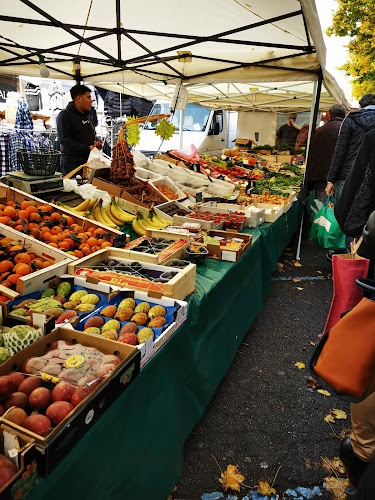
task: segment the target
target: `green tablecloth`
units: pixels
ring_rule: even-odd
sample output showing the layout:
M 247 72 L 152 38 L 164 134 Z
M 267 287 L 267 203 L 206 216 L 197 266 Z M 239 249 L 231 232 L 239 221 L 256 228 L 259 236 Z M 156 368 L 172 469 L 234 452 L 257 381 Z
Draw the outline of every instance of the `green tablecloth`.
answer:
M 298 226 L 298 203 L 294 203 L 290 211 L 272 224 L 264 224 L 259 228 L 245 231 L 253 235 L 253 245 L 237 264 L 208 259 L 206 267 L 198 268 L 196 290 L 188 299 L 189 304 L 188 319 L 144 367 L 136 380 L 72 450 L 48 478 L 41 480 L 29 499 L 76 499 L 80 498 L 101 499 L 146 499 L 165 500 L 176 484 L 182 471 L 184 442 L 201 417 L 215 390 L 227 371 L 243 338 L 263 304 L 263 294 L 269 291 L 272 271 L 276 269 L 279 256 L 287 245 Z

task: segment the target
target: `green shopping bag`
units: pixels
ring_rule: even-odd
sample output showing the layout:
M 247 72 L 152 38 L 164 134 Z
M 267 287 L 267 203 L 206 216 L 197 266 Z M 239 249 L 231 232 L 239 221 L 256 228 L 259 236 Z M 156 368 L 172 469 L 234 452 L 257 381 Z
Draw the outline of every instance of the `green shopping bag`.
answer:
M 334 215 L 334 209 L 327 206 L 330 200 L 335 203 L 334 197 L 330 194 L 327 198 L 323 207 L 316 214 L 313 221 L 310 233 L 310 240 L 324 248 L 335 250 L 341 248 L 345 248 L 345 241 L 346 237 L 339 226 Z

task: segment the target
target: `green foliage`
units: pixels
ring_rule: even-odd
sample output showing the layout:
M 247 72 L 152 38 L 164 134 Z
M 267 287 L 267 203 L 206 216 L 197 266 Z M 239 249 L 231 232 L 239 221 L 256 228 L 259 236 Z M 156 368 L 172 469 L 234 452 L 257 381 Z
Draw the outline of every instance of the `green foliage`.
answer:
M 163 118 L 158 124 L 155 131 L 156 135 L 160 137 L 161 139 L 166 140 L 170 139 L 173 135 L 176 130 L 176 127 L 170 122 L 167 119 Z
M 375 93 L 375 37 L 373 36 L 375 23 L 375 2 L 366 0 L 338 0 L 339 7 L 334 15 L 332 25 L 327 31 L 327 35 L 345 36 L 349 36 L 353 39 L 348 43 L 349 58 L 348 62 L 340 69 L 344 69 L 348 75 L 353 77 L 352 83 L 353 87 L 353 95 L 358 99 L 364 94 L 370 92 Z
M 128 120 L 127 121 L 128 124 L 126 128 L 126 139 L 129 145 L 132 147 L 136 146 L 139 143 L 140 139 L 140 127 L 139 123 L 129 123 L 130 122 L 135 119 L 135 116 L 130 116 Z

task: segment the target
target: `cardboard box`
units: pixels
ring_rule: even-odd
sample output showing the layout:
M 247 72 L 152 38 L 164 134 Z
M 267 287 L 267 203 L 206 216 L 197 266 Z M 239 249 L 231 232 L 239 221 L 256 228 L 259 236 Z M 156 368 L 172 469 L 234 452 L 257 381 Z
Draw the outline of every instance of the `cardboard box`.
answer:
M 277 162 L 280 163 L 286 163 L 290 164 L 292 159 L 292 156 L 290 155 L 277 155 L 276 158 Z
M 252 242 L 252 235 L 249 235 L 230 230 L 222 231 L 211 230 L 207 232 L 207 236 L 214 237 L 223 237 L 227 239 L 237 238 L 245 241 L 245 246 L 238 251 L 230 250 L 223 248 L 219 245 L 215 245 L 200 243 L 201 245 L 206 247 L 209 251 L 208 257 L 220 260 L 232 262 L 236 262 L 240 260 L 243 255 L 248 251 L 251 246 Z
M 148 293 L 127 289 L 120 289 L 119 293 L 116 297 L 116 302 L 119 303 L 124 299 L 129 297 L 144 302 L 150 302 L 162 305 L 166 307 L 176 306 L 180 307 L 174 312 L 174 320 L 162 333 L 159 337 L 154 340 L 150 339 L 145 343 L 136 346 L 141 354 L 141 359 L 140 366 L 143 367 L 146 362 L 154 355 L 156 351 L 160 349 L 179 327 L 187 318 L 187 310 L 188 306 L 187 302 L 166 297 L 162 297 L 159 299 L 154 298 L 150 299 L 147 294 Z M 86 318 L 75 327 L 78 330 L 83 330 L 84 322 L 88 319 Z M 85 334 L 97 336 L 96 334 Z
M 145 236 L 142 236 L 131 242 L 121 251 L 121 255 L 125 258 L 142 262 L 149 262 L 157 264 L 165 262 L 168 259 L 182 259 L 186 254 L 186 249 L 189 244 L 188 238 L 186 239 L 182 234 L 158 230 L 147 230 Z M 137 245 L 143 241 L 150 238 L 160 238 L 173 241 L 175 242 L 165 249 L 156 254 L 150 254 L 138 251 L 137 250 Z
M 247 206 L 227 203 L 207 202 L 201 205 L 203 207 L 208 207 L 217 208 L 220 212 L 220 209 L 225 209 L 231 213 L 235 212 L 239 212 L 245 215 L 247 218 L 244 224 L 244 227 L 251 227 L 249 228 L 257 227 L 264 222 L 265 211 L 266 210 L 262 209 L 256 212 L 249 211 L 250 205 Z
M 121 198 L 129 202 L 142 207 L 149 209 L 153 206 L 159 203 L 143 203 L 139 200 L 132 195 L 141 187 L 145 188 L 146 192 L 151 196 L 157 197 L 155 198 L 160 200 L 161 203 L 166 198 L 149 183 L 145 186 L 141 182 L 138 186 L 127 188 L 123 188 L 121 194 Z
M 163 177 L 157 180 L 152 180 L 148 183 L 151 185 L 156 189 L 166 202 L 167 201 L 173 201 L 161 192 L 158 188 L 160 186 L 165 186 L 175 193 L 177 197 L 176 200 L 186 198 L 185 194 L 181 191 L 179 187 L 170 179 L 167 177 Z
M 232 142 L 235 142 L 235 145 L 240 147 L 240 150 L 250 150 L 254 144 L 255 146 L 256 144 L 256 142 L 250 139 L 235 138 Z
M 74 262 L 68 269 L 69 274 L 79 276 L 86 279 L 89 283 L 98 283 L 102 281 L 118 287 L 143 291 L 147 291 L 149 297 L 156 298 L 160 298 L 163 296 L 171 297 L 175 299 L 183 300 L 184 298 L 195 290 L 196 271 L 196 267 L 193 263 L 183 269 L 178 269 L 150 263 L 142 263 L 142 267 L 162 272 L 178 272 L 175 276 L 167 282 L 163 283 L 150 281 L 145 279 L 118 273 L 113 277 L 110 273 L 106 272 L 104 276 L 100 273 L 94 271 L 89 273 L 84 269 L 97 266 L 101 261 L 111 259 L 111 258 L 126 264 L 132 264 L 131 260 L 120 257 L 122 255 L 119 249 L 108 247 Z
M 1 438 L 0 439 L 0 452 L 14 464 L 17 472 L 0 490 L 0 498 L 3 500 L 15 500 L 19 498 L 25 499 L 29 494 L 37 485 L 38 477 L 37 473 L 36 452 L 34 443 L 34 439 L 19 433 L 7 425 L 1 424 L 0 429 Z
M 177 225 L 181 225 L 185 223 L 199 223 L 202 229 L 207 230 L 213 229 L 218 230 L 222 229 L 224 227 L 224 223 L 223 221 L 215 225 L 214 221 L 209 221 L 182 216 L 174 215 L 173 218 L 173 224 Z
M 109 194 L 117 197 L 121 197 L 121 193 L 124 188 L 113 183 L 108 180 L 110 179 L 100 177 L 96 177 L 92 179 L 92 185 L 96 187 L 101 190 L 108 192 Z
M 164 177 L 163 176 L 149 170 L 138 167 L 135 166 L 135 178 L 136 178 L 142 182 L 146 183 L 150 180 L 154 180 L 161 179 Z
M 134 215 L 136 215 L 138 211 L 139 212 L 146 217 L 148 217 L 150 213 L 149 209 L 141 206 L 136 203 L 129 201 L 126 199 L 116 197 L 116 201 L 120 208 Z
M 157 215 L 166 220 L 166 221 L 173 222 L 173 216 L 169 215 L 165 212 L 165 209 L 171 206 L 175 205 L 180 209 L 187 212 L 188 213 L 192 213 L 193 211 L 184 204 L 178 201 L 172 200 L 174 201 L 169 201 L 163 204 L 157 205 L 159 206 L 154 207 L 154 209 Z M 190 205 L 190 201 L 188 201 L 189 206 Z
M 176 157 L 173 157 L 168 154 L 165 154 L 157 153 L 155 157 L 155 159 L 160 159 L 168 162 L 174 165 L 185 167 L 185 165 L 182 160 Z
M 255 202 L 254 205 L 255 206 L 259 208 L 264 208 L 265 212 L 264 221 L 270 223 L 275 222 L 284 212 L 284 205 L 277 205 Z M 268 214 L 267 211 L 271 211 Z
M 57 328 L 47 336 L 42 338 L 0 365 L 0 375 L 5 375 L 13 370 L 21 371 L 22 364 L 27 358 L 42 355 L 47 351 L 52 342 L 59 340 L 64 340 L 71 343 L 77 342 L 83 345 L 96 348 L 104 353 L 119 355 L 122 359 L 121 363 L 113 370 L 110 375 L 101 381 L 88 398 L 75 407 L 74 411 L 67 417 L 45 438 L 34 433 L 3 418 L 4 423 L 22 435 L 26 435 L 35 441 L 37 453 L 38 472 L 43 476 L 47 476 L 69 452 L 73 446 L 77 443 L 132 382 L 139 373 L 140 365 L 140 352 L 132 346 L 109 340 L 103 337 L 87 335 L 69 328 Z

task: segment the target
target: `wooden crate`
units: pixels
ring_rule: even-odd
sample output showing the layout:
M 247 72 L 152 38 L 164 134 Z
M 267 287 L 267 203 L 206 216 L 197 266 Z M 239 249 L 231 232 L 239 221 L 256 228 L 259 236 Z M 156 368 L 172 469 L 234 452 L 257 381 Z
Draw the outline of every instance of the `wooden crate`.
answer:
M 57 276 L 67 272 L 68 263 L 78 259 L 75 257 L 67 254 L 61 250 L 50 246 L 40 241 L 30 237 L 0 223 L 0 234 L 9 237 L 18 242 L 37 255 L 54 263 L 54 264 L 48 267 L 29 274 L 18 279 L 16 289 L 19 294 L 23 295 L 37 291 L 43 288 L 43 284 Z
M 141 262 L 148 262 L 156 264 L 165 262 L 168 259 L 182 259 L 186 254 L 186 249 L 189 245 L 188 236 L 187 238 L 182 234 L 158 230 L 146 230 L 146 236 L 142 236 L 131 242 L 123 249 L 121 249 L 124 258 Z M 161 238 L 174 241 L 177 243 L 170 245 L 172 246 L 155 255 L 137 251 L 134 247 L 147 237 L 150 238 Z M 184 243 L 177 244 L 182 241 L 184 241 Z
M 223 237 L 227 239 L 239 238 L 245 241 L 245 246 L 237 251 L 223 248 L 219 245 L 200 243 L 199 244 L 206 247 L 209 251 L 208 257 L 220 260 L 232 262 L 236 262 L 240 260 L 244 253 L 248 251 L 251 246 L 252 242 L 252 235 L 243 234 L 236 231 L 231 230 L 223 231 L 217 231 L 213 230 L 207 232 L 207 236 L 212 237 Z
M 105 232 L 110 234 L 114 236 L 123 234 L 118 230 L 108 228 L 108 227 L 97 222 L 86 218 L 67 210 L 52 203 L 48 201 L 48 204 L 52 206 L 54 211 L 67 216 L 71 216 L 76 223 L 83 227 L 85 232 L 89 227 L 101 228 L 105 230 Z M 25 193 L 22 191 L 10 187 L 0 183 L 0 202 L 4 202 L 12 200 L 20 204 L 22 201 L 27 200 L 34 201 L 40 204 L 45 205 L 47 202 L 30 194 Z
M 186 197 L 182 190 L 170 179 L 167 177 L 163 177 L 161 178 L 156 180 L 152 180 L 148 183 L 155 188 L 163 198 L 166 201 L 176 201 L 179 199 L 185 198 Z M 167 187 L 177 195 L 177 196 L 176 200 L 172 200 L 166 196 L 159 190 L 159 186 L 165 186 Z
M 88 282 L 95 283 L 102 281 L 121 288 L 128 288 L 145 292 L 151 297 L 159 298 L 163 296 L 171 297 L 175 299 L 182 300 L 195 290 L 196 272 L 196 268 L 195 264 L 191 264 L 183 269 L 178 269 L 165 266 L 148 263 L 143 263 L 144 267 L 165 272 L 178 271 L 177 275 L 167 283 L 155 283 L 145 279 L 128 276 L 126 279 L 120 278 L 125 275 L 118 274 L 113 280 L 105 279 L 99 272 L 86 273 L 82 271 L 86 266 L 89 268 L 98 265 L 101 261 L 113 258 L 122 262 L 130 264 L 132 261 L 123 257 L 123 250 L 110 247 L 105 248 L 107 249 L 100 250 L 88 256 L 73 262 L 68 266 L 68 270 L 69 274 L 85 277 Z
M 173 224 L 177 225 L 181 225 L 185 223 L 199 223 L 201 227 L 201 229 L 208 230 L 219 230 L 223 228 L 224 226 L 224 222 L 220 222 L 219 224 L 215 226 L 214 221 L 209 221 L 198 219 L 191 218 L 182 216 L 174 215 L 173 218 Z
M 137 214 L 137 212 L 141 213 L 143 216 L 148 217 L 150 213 L 150 210 L 135 203 L 128 200 L 122 198 L 116 197 L 116 201 L 119 207 L 123 210 L 135 215 Z
M 179 201 L 173 200 L 174 201 L 169 201 L 163 204 L 154 207 L 155 212 L 162 218 L 167 221 L 172 222 L 173 222 L 173 216 L 169 215 L 163 210 L 172 205 L 175 204 L 182 210 L 184 210 L 188 212 L 188 213 L 192 213 L 193 211 L 183 204 L 182 205 Z

